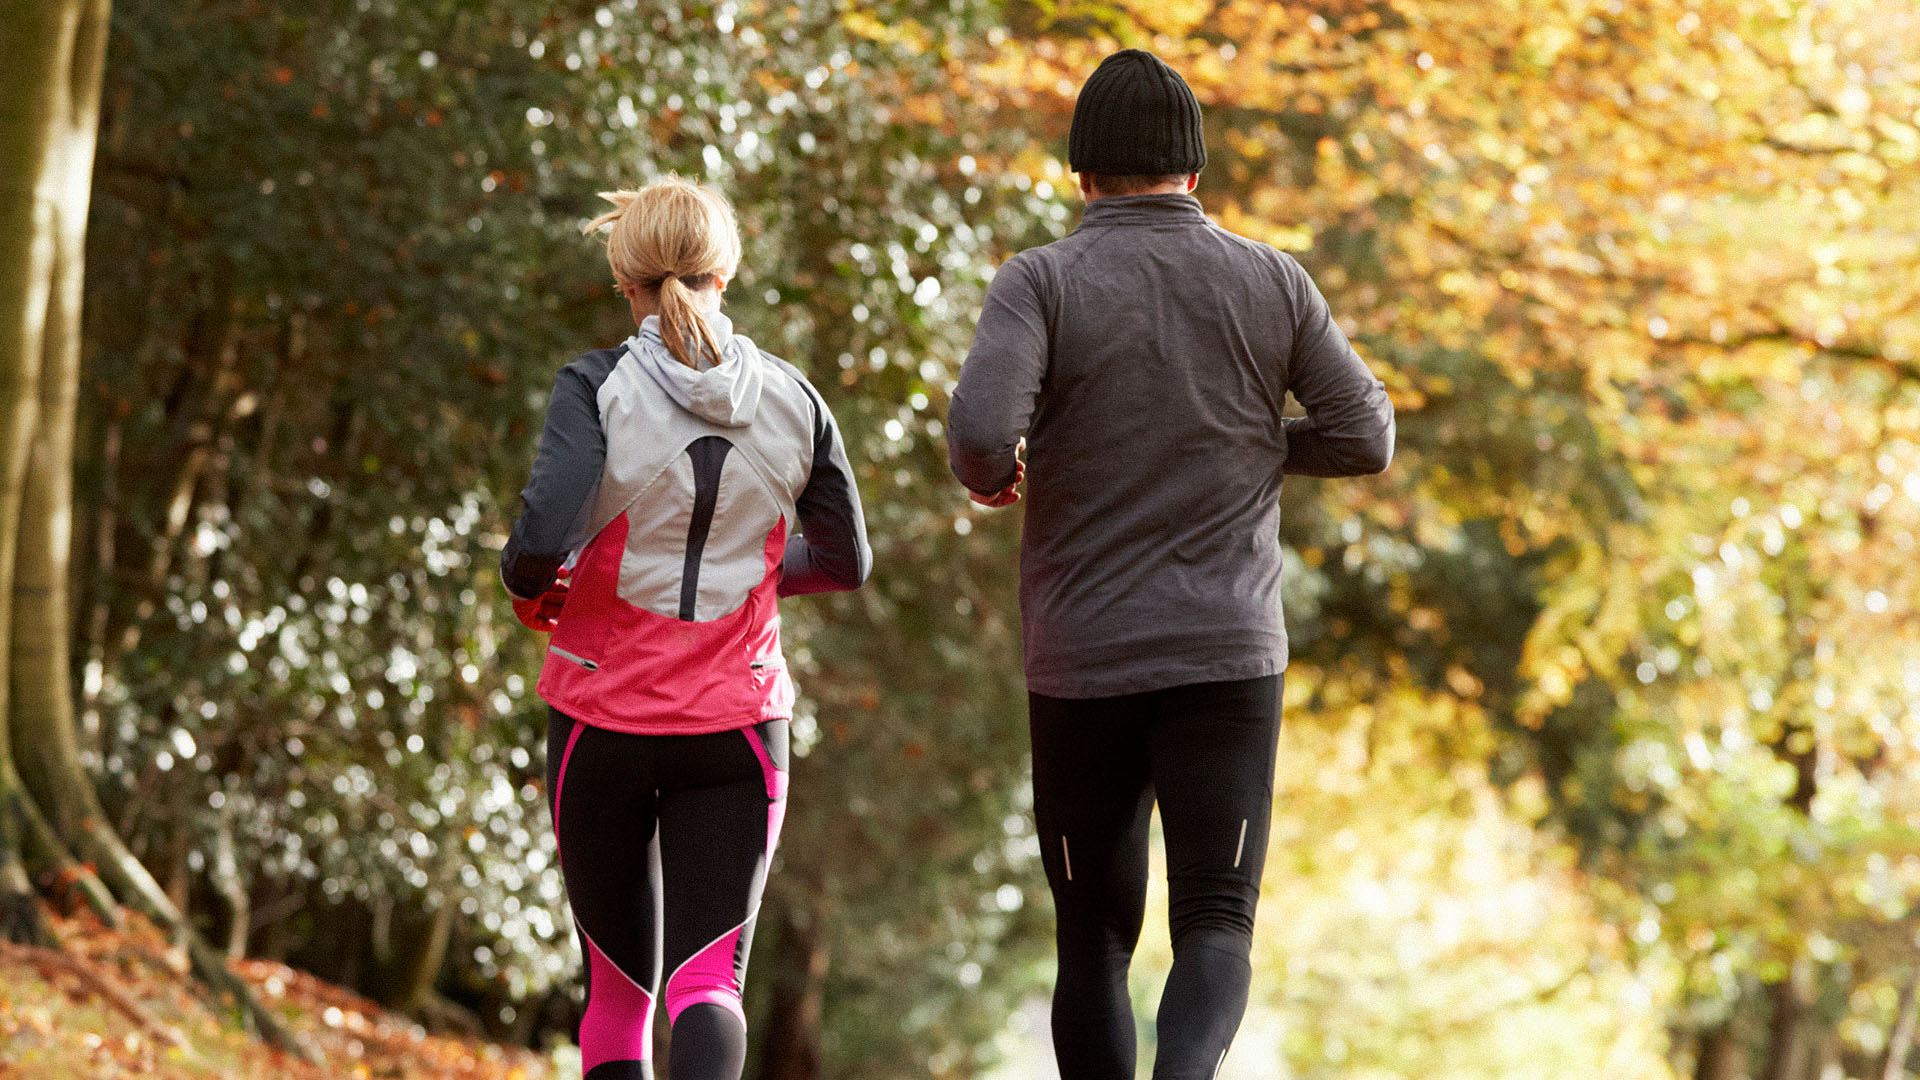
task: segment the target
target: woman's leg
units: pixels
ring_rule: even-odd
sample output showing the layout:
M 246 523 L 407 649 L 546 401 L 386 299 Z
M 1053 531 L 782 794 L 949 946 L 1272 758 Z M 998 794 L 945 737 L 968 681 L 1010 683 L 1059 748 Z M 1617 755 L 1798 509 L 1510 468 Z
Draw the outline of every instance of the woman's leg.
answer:
M 560 854 L 560 864 L 586 963 L 587 1001 L 579 1032 L 584 1080 L 652 1080 L 651 1022 L 660 969 L 659 868 L 650 850 L 656 820 L 655 749 L 658 738 L 597 729 L 550 709 L 548 737 L 548 796 Z
M 663 786 L 659 807 L 659 847 L 664 889 L 664 953 L 668 972 L 664 1001 L 672 1029 L 671 1072 L 675 1080 L 739 1080 L 746 1052 L 746 1022 L 740 999 L 751 940 L 771 856 L 783 821 L 788 771 L 788 721 L 778 719 L 735 731 L 675 738 L 660 768 Z
M 1052 1031 L 1060 1075 L 1066 1080 L 1133 1080 L 1137 1048 L 1127 974 L 1144 918 L 1148 865 L 1148 834 L 1152 797 L 1140 724 L 1134 710 L 1138 696 L 1098 699 L 1058 699 L 1030 693 L 1035 817 L 1044 868 L 1055 904 L 1058 969 L 1052 1005 Z

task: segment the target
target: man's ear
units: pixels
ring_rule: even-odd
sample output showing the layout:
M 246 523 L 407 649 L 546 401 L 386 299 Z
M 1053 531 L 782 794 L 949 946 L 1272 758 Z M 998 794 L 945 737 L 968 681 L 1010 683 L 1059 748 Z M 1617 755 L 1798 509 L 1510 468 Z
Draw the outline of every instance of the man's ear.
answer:
M 1199 173 L 1195 172 L 1188 176 L 1186 182 L 1186 191 L 1190 193 L 1196 189 L 1199 177 Z
M 1088 173 L 1075 173 L 1080 192 L 1085 200 L 1090 201 L 1097 197 Z

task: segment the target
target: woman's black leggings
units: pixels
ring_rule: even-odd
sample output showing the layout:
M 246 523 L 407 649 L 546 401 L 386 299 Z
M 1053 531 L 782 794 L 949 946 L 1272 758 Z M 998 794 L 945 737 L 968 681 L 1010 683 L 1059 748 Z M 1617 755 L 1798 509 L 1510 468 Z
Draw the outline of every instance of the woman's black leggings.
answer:
M 1062 1080 L 1133 1080 L 1137 1042 L 1126 977 L 1145 913 L 1150 811 L 1158 800 L 1167 855 L 1173 964 L 1159 1005 L 1154 1080 L 1212 1080 L 1222 1063 L 1247 1005 L 1254 915 L 1268 839 L 1282 676 L 1190 685 L 1116 697 L 1070 700 L 1030 694 L 1036 822 L 1057 916 L 1058 969 L 1051 1025 Z
M 786 804 L 789 722 L 779 719 L 740 729 L 703 735 L 634 735 L 593 727 L 550 709 L 548 733 L 548 793 L 563 873 L 587 969 L 587 1004 L 578 1034 L 585 1080 L 652 1080 L 651 1023 L 663 967 L 667 972 L 664 1003 L 672 1029 L 673 1080 L 739 1080 L 746 1050 L 746 1025 L 740 997 L 755 919 Z

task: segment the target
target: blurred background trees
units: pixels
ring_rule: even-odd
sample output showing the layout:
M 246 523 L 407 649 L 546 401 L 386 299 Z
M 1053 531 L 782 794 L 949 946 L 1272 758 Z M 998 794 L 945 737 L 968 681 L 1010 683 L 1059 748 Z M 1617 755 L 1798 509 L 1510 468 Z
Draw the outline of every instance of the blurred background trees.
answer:
M 1049 920 L 1024 807 L 1024 722 L 1013 589 L 1018 514 L 978 512 L 947 479 L 940 423 L 983 284 L 1006 254 L 1071 229 L 1078 205 L 1061 156 L 1076 86 L 1112 47 L 1150 47 L 1186 74 L 1205 106 L 1211 159 L 1198 195 L 1221 224 L 1297 253 L 1397 399 L 1402 445 L 1393 471 L 1367 483 L 1290 482 L 1284 498 L 1294 656 L 1254 1009 L 1221 1076 L 1887 1078 L 1906 1075 L 1920 967 L 1916 739 L 1920 734 L 1920 20 L 1905 2 L 1184 0 L 562 4 L 542 12 L 485 1 L 122 4 L 111 15 L 88 233 L 70 539 L 72 719 L 14 702 L 13 751 L 24 763 L 62 729 L 154 888 L 224 952 L 284 958 L 424 1017 L 536 1043 L 567 1029 L 575 962 L 539 788 L 537 646 L 501 605 L 493 560 L 516 505 L 554 368 L 629 332 L 595 245 L 577 235 L 600 191 L 672 170 L 718 182 L 739 205 L 749 253 L 727 303 L 740 329 L 809 372 L 845 426 L 870 513 L 879 569 L 867 591 L 788 605 L 789 652 L 802 679 L 796 794 L 749 986 L 765 1078 L 1021 1075 L 1023 1002 L 1046 987 Z

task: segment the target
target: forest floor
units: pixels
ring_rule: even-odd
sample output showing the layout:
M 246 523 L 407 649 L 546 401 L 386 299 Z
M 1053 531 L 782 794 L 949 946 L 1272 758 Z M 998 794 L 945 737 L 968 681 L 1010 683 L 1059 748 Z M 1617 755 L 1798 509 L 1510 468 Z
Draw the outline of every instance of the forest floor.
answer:
M 430 1034 L 414 1021 L 288 966 L 264 961 L 241 961 L 234 969 L 322 1064 L 309 1065 L 269 1047 L 240 1028 L 235 1011 L 212 1006 L 195 992 L 183 959 L 151 925 L 134 919 L 128 929 L 116 932 L 85 914 L 51 921 L 63 948 L 45 949 L 0 943 L 0 1077 L 4 1080 L 230 1080 L 555 1080 L 561 1073 L 551 1058 L 474 1039 Z

